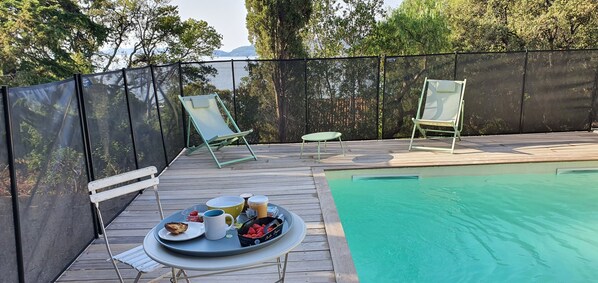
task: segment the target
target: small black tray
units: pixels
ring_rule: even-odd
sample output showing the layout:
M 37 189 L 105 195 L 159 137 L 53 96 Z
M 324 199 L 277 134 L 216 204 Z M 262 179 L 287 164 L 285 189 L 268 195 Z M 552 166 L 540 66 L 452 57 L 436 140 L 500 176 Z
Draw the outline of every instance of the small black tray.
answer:
M 241 246 L 245 247 L 253 245 L 257 245 L 273 239 L 281 234 L 284 225 L 284 221 L 280 219 L 272 217 L 266 217 L 264 218 L 256 219 L 252 219 L 244 223 L 242 227 L 238 231 L 238 235 Z M 263 225 L 267 225 L 263 228 L 267 230 L 269 226 L 274 227 L 273 230 L 265 234 L 261 237 L 257 238 L 246 237 L 244 236 L 254 224 Z

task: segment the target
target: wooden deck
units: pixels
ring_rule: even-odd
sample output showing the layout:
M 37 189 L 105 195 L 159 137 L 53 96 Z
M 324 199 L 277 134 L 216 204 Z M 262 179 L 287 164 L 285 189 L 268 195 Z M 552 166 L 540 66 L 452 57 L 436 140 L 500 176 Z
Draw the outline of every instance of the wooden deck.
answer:
M 279 204 L 296 213 L 305 220 L 308 228 L 307 235 L 303 243 L 290 253 L 286 282 L 348 282 L 357 280 L 350 255 L 345 245 L 344 236 L 322 173 L 324 169 L 341 168 L 397 167 L 424 165 L 499 163 L 514 162 L 598 160 L 598 134 L 589 132 L 560 133 L 472 137 L 465 137 L 458 143 L 454 154 L 442 152 L 419 151 L 407 152 L 408 140 L 359 141 L 345 143 L 347 151 L 346 156 L 342 156 L 337 142 L 329 142 L 327 153 L 323 153 L 321 162 L 317 162 L 315 143 L 306 145 L 303 159 L 299 159 L 301 144 L 276 144 L 252 146 L 259 159 L 217 169 L 209 154 L 203 153 L 190 156 L 181 155 L 160 177 L 160 194 L 166 215 L 220 195 L 238 195 L 244 192 L 267 195 L 273 203 Z M 153 193 L 140 195 L 110 226 L 108 231 L 117 252 L 139 245 L 146 234 L 160 220 L 153 206 Z M 103 242 L 97 239 L 60 278 L 58 282 L 115 282 L 117 278 L 111 264 L 105 260 L 107 255 Z M 274 266 L 202 278 L 200 282 L 274 282 L 277 276 Z M 245 154 L 245 147 L 227 147 L 218 154 L 224 160 Z M 131 281 L 136 274 L 133 270 L 122 268 L 123 275 Z M 447 145 L 448 141 L 421 141 L 420 144 L 432 145 L 439 143 Z

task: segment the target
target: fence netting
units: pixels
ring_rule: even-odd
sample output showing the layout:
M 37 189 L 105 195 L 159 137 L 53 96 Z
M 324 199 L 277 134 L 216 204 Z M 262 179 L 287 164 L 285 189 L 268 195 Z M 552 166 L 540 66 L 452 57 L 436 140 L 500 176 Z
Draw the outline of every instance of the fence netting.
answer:
M 235 105 L 238 126 L 242 129 L 253 129 L 254 133 L 248 136 L 250 142 L 272 143 L 297 141 L 305 129 L 305 64 L 303 60 L 285 60 L 283 61 L 248 61 L 240 64 L 245 72 L 239 74 L 240 83 L 236 86 Z
M 462 135 L 487 135 L 589 130 L 598 119 L 596 96 L 598 80 L 598 50 L 576 50 L 574 51 L 545 51 L 523 52 L 454 54 L 398 57 L 387 57 L 385 61 L 385 90 L 383 94 L 382 138 L 401 138 L 410 137 L 413 126 L 411 119 L 415 116 L 425 77 L 434 79 L 459 80 L 467 79 L 464 100 L 464 122 Z
M 458 54 L 457 58 L 456 79 L 460 80 L 467 79 L 464 100 L 464 118 L 463 135 L 511 134 L 519 132 L 521 108 L 521 96 L 523 85 L 525 62 L 525 52 L 517 53 Z
M 170 64 L 172 65 L 155 67 L 154 72 L 159 115 L 160 119 L 162 134 L 163 135 L 168 163 L 172 162 L 184 146 L 183 127 L 183 121 L 182 106 L 178 98 L 181 92 L 180 85 L 179 68 L 179 64 Z
M 6 282 L 18 282 L 18 270 L 16 248 L 15 229 L 14 225 L 11 186 L 11 181 L 10 177 L 8 153 L 8 146 L 6 138 L 7 131 L 5 125 L 4 101 L 0 98 L 0 228 L 0 246 L 2 246 L 2 251 L 0 254 L 0 272 Z
M 145 68 L 127 70 L 126 75 L 133 128 L 135 142 L 139 167 L 156 166 L 160 172 L 167 166 L 165 154 L 163 150 L 164 146 L 160 126 L 160 120 L 158 116 L 158 105 L 155 98 L 151 69 L 149 67 Z
M 136 169 L 134 149 L 131 133 L 131 127 L 128 114 L 123 71 L 82 76 L 82 94 L 88 130 L 93 175 L 93 179 L 99 179 Z M 108 223 L 137 195 L 133 193 L 128 195 L 102 202 L 102 216 Z
M 595 117 L 591 117 L 593 99 L 596 94 L 596 86 L 598 79 L 598 51 L 586 51 L 580 50 L 567 52 L 552 51 L 530 52 L 528 56 L 527 71 L 525 85 L 525 96 L 523 102 L 524 111 L 522 132 L 553 132 L 587 130 Z
M 15 168 L 17 178 L 16 183 L 18 191 L 19 209 L 25 278 L 25 282 L 49 282 L 65 268 L 65 259 L 70 260 L 74 259 L 90 241 L 93 237 L 94 231 L 89 199 L 86 187 L 87 177 L 78 103 L 74 79 L 37 86 L 9 89 L 11 105 Z M 3 238 L 3 247 L 13 246 L 11 242 L 8 246 Z
M 369 58 L 327 59 L 308 61 L 307 72 L 309 74 L 307 79 L 308 115 L 306 132 L 338 131 L 343 133 L 343 138 L 347 140 L 378 139 L 378 116 L 379 58 L 374 56 Z

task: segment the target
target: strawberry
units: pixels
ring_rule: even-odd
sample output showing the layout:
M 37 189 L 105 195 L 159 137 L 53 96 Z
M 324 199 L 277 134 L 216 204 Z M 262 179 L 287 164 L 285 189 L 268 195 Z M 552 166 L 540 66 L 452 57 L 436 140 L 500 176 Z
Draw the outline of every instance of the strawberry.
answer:
M 191 216 L 198 216 L 198 211 L 194 210 L 195 211 L 192 211 L 188 214 Z

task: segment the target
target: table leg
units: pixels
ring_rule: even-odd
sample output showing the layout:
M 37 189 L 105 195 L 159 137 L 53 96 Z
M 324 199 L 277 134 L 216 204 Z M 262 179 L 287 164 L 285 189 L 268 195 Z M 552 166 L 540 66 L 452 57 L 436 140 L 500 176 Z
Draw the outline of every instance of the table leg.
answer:
M 288 260 L 288 253 L 286 253 L 284 258 L 284 262 L 282 268 L 282 275 L 280 272 L 280 258 L 277 258 L 279 269 L 279 280 L 275 282 L 277 283 L 280 282 L 284 282 L 285 277 L 286 273 L 286 269 Z
M 318 157 L 318 161 L 320 161 L 320 143 L 322 142 L 318 141 L 318 150 L 317 148 L 318 152 L 317 150 Z
M 301 150 L 300 157 L 301 160 L 302 156 L 304 146 L 305 140 L 302 140 Z

